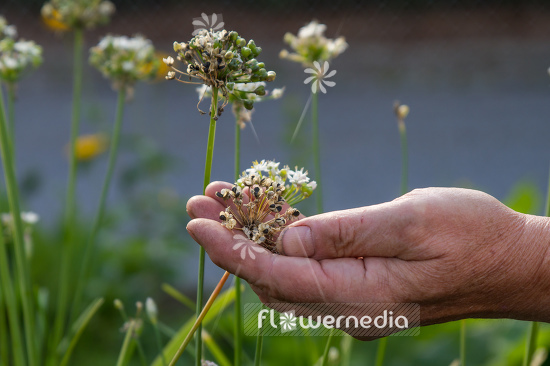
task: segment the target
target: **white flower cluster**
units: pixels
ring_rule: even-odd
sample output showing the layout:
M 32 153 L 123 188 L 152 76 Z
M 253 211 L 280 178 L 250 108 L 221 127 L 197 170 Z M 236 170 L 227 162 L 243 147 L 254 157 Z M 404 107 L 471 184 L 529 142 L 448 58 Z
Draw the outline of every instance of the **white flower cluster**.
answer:
M 274 88 L 271 92 L 266 90 L 264 95 L 258 95 L 253 92 L 259 88 L 263 88 L 265 91 L 266 82 L 249 82 L 251 83 L 235 84 L 233 90 L 228 93 L 228 100 L 232 105 L 232 110 L 241 129 L 246 127 L 245 121 L 250 123 L 253 109 L 248 109 L 244 104 L 244 100 L 247 99 L 254 103 L 272 99 L 273 100 L 281 98 L 284 92 L 284 88 Z M 211 97 L 211 87 L 204 84 L 196 88 L 200 100 Z M 223 95 L 221 90 L 219 90 L 218 95 L 221 99 Z
M 21 212 L 21 218 L 24 224 L 28 225 L 32 225 L 36 224 L 39 220 L 39 215 L 33 212 Z M 2 213 L 0 217 L 3 225 L 11 225 L 13 220 L 11 213 Z
M 15 39 L 17 36 L 17 31 L 15 26 L 13 25 L 9 25 L 4 17 L 0 15 L 0 39 L 9 38 Z
M 70 28 L 91 28 L 95 26 L 107 23 L 112 15 L 115 11 L 115 6 L 111 1 L 99 0 L 51 0 L 43 5 L 41 12 L 44 19 L 56 21 Z
M 252 167 L 244 171 L 236 182 L 242 189 L 244 180 L 252 176 L 267 177 L 271 178 L 274 182 L 279 183 L 285 186 L 283 196 L 287 202 L 291 205 L 295 204 L 310 196 L 317 186 L 316 181 L 310 181 L 307 170 L 304 173 L 304 168 L 299 169 L 296 166 L 294 171 L 286 165 L 280 169 L 279 166 L 281 163 L 269 160 L 262 160 L 259 162 L 254 160 Z
M 102 74 L 113 82 L 114 90 L 125 88 L 131 92 L 134 82 L 146 79 L 155 75 L 159 65 L 152 42 L 142 36 L 129 37 L 125 36 L 117 36 L 107 35 L 97 45 L 90 50 L 90 63 L 99 70 Z
M 16 40 L 17 32 L 15 26 L 7 24 L 6 19 L 0 16 L 0 79 L 10 83 L 16 82 L 22 77 L 23 73 L 33 67 L 38 67 L 42 62 L 42 48 L 32 41 L 20 40 Z
M 325 38 L 324 33 L 326 29 L 326 25 L 317 23 L 319 22 L 315 20 L 300 29 L 297 36 L 290 33 L 285 33 L 284 40 L 294 52 L 290 52 L 286 50 L 281 50 L 280 57 L 301 63 L 307 66 L 312 65 L 314 61 L 327 61 L 338 56 L 346 50 L 348 45 L 343 36 L 336 39 Z

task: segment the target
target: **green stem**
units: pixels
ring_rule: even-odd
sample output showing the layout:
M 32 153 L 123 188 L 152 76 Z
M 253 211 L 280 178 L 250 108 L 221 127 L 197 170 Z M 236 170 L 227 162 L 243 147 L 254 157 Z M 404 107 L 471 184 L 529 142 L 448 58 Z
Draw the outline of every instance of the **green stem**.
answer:
M 530 322 L 530 328 L 526 344 L 526 347 L 523 362 L 523 366 L 528 366 L 531 364 L 532 358 L 537 346 L 537 341 L 539 330 L 539 322 Z
M 15 144 L 15 122 L 14 113 L 15 107 L 14 109 L 15 101 L 15 85 L 13 82 L 9 82 L 8 84 L 7 82 L 8 100 L 8 124 L 11 135 L 12 146 L 13 145 Z
M 76 141 L 79 134 L 81 98 L 83 67 L 83 30 L 78 28 L 74 32 L 73 61 L 73 100 L 70 142 L 69 161 L 69 167 L 64 224 L 65 236 L 62 249 L 60 269 L 59 288 L 57 299 L 56 319 L 54 323 L 51 347 L 55 351 L 63 335 L 66 325 L 69 300 L 69 287 L 72 279 L 71 272 L 72 264 L 75 259 L 76 243 L 74 236 L 76 221 L 75 189 L 76 183 L 77 161 L 75 152 L 76 146 Z M 73 313 L 73 318 L 77 315 Z
M 26 259 L 22 220 L 20 212 L 19 195 L 15 172 L 11 143 L 5 113 L 2 89 L 0 87 L 0 144 L 4 173 L 5 181 L 10 209 L 12 217 L 13 227 L 14 248 L 16 260 L 16 271 L 23 310 L 23 316 L 29 366 L 33 366 L 37 364 L 36 346 L 34 336 L 34 324 L 33 295 L 31 285 L 29 265 Z
M 466 321 L 464 318 L 460 323 L 460 366 L 465 366 L 466 364 Z
M 318 214 L 323 212 L 323 205 L 322 184 L 321 179 L 320 146 L 319 130 L 318 119 L 318 93 L 313 93 L 312 98 L 312 135 L 313 139 L 312 143 L 314 160 L 315 174 L 315 179 L 317 183 L 316 194 L 315 192 L 316 197 L 317 211 Z
M 255 353 L 254 364 L 254 366 L 260 366 L 261 364 L 261 359 L 263 344 L 263 328 L 259 328 L 257 337 Z
M 408 159 L 407 138 L 406 127 L 405 123 L 403 119 L 399 119 L 398 124 L 401 141 L 402 155 L 402 166 L 401 189 L 402 196 L 408 192 Z
M 235 321 L 234 332 L 235 342 L 234 365 L 242 365 L 242 332 L 241 299 L 241 279 L 235 275 L 235 281 L 234 285 L 235 289 Z M 241 129 L 238 123 L 235 123 L 235 154 L 234 158 L 235 170 L 235 183 L 238 179 L 240 174 L 240 145 Z
M 162 361 L 162 365 L 164 366 L 168 365 L 167 361 L 166 361 L 164 353 L 162 344 L 161 335 L 159 329 L 157 321 L 153 322 L 153 326 L 155 333 L 156 341 L 159 352 L 161 356 Z
M 378 342 L 378 347 L 376 357 L 375 366 L 382 366 L 384 362 L 386 348 L 387 342 L 387 338 L 380 338 Z
M 3 235 L 0 235 L 0 281 L 1 285 L 0 290 L 2 294 L 2 304 L 7 306 L 1 310 L 0 316 L 4 318 L 7 311 L 10 334 L 11 344 L 14 360 L 14 365 L 19 366 L 25 366 L 25 359 L 20 325 L 19 320 L 19 312 L 13 283 L 9 269 L 10 267 L 5 243 Z M 7 331 L 5 329 L 0 329 L 2 340 L 2 342 L 7 342 L 8 338 Z M 1 350 L 3 357 L 7 357 L 8 353 Z M 8 361 L 3 360 L 5 365 L 9 365 Z
M 328 358 L 330 347 L 331 342 L 333 337 L 333 329 L 331 329 L 325 347 L 322 358 L 321 365 L 322 366 L 326 366 L 328 362 Z
M 108 167 L 103 184 L 98 207 L 92 229 L 87 240 L 84 253 L 80 273 L 77 282 L 73 305 L 73 313 L 77 312 L 80 305 L 83 292 L 90 270 L 92 259 L 93 249 L 104 218 L 106 203 L 118 154 L 122 125 L 125 99 L 126 95 L 124 88 L 121 88 L 118 93 L 116 116 L 111 140 Z
M 6 320 L 6 305 L 2 291 L 2 288 L 0 288 L 0 365 L 8 365 L 9 357 L 8 331 Z M 4 249 L 3 245 L 0 249 L 2 252 Z M 1 237 L 0 240 L 4 240 Z
M 116 366 L 123 366 L 126 360 L 130 347 L 129 348 L 132 338 L 132 334 L 134 330 L 135 322 L 135 321 L 131 320 L 129 326 L 125 336 L 121 350 L 119 354 L 118 360 Z
M 218 103 L 218 88 L 212 87 L 211 111 L 208 138 L 207 150 L 204 174 L 203 194 L 205 194 L 206 188 L 210 182 L 212 166 L 215 137 Z M 204 276 L 205 250 L 201 245 L 199 255 L 199 265 L 197 289 L 196 308 L 196 315 L 198 318 L 202 310 Z M 202 326 L 199 322 L 196 337 L 196 353 L 195 366 L 201 366 L 202 352 Z

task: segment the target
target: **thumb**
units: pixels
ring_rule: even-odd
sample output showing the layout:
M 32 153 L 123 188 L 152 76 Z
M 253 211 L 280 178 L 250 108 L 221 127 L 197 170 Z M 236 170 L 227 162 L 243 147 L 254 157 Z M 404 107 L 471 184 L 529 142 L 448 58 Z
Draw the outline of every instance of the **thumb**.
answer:
M 357 257 L 397 257 L 406 250 L 410 243 L 407 245 L 406 235 L 413 222 L 412 214 L 407 214 L 407 208 L 399 201 L 394 201 L 387 203 L 354 209 L 330 212 L 305 218 L 291 225 L 282 232 L 277 242 L 277 248 L 280 253 L 289 256 L 312 258 L 318 260 L 330 258 Z

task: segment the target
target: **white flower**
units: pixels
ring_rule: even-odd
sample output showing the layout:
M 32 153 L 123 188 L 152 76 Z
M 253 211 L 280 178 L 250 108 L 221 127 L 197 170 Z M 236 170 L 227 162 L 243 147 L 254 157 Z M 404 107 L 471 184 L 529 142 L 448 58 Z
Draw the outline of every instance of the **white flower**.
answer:
M 12 57 L 6 56 L 8 57 L 5 57 L 1 60 L 3 65 L 3 68 L 10 69 L 14 69 L 18 68 L 18 63 L 16 59 Z
M 309 188 L 312 190 L 315 190 L 317 188 L 317 184 L 316 181 L 312 181 L 308 183 L 307 186 Z
M 4 33 L 6 37 L 12 38 L 16 38 L 17 36 L 17 31 L 15 26 L 13 25 L 9 25 L 4 28 Z
M 126 71 L 131 71 L 134 67 L 134 63 L 131 61 L 126 61 L 122 63 L 122 69 Z
M 278 99 L 282 97 L 284 90 L 284 88 L 276 88 L 272 90 L 271 95 L 273 99 Z
M 299 169 L 301 170 L 289 170 L 288 173 L 288 179 L 291 184 L 294 184 L 299 186 L 307 183 L 311 180 L 310 179 L 307 175 L 307 170 L 304 174 L 303 170 L 304 168 Z
M 304 80 L 304 84 L 312 83 L 311 89 L 313 93 L 317 93 L 319 89 L 322 93 L 326 93 L 326 89 L 323 84 L 323 83 L 329 87 L 333 87 L 336 83 L 332 81 L 325 80 L 335 75 L 337 70 L 333 70 L 327 74 L 329 68 L 329 64 L 326 60 L 321 68 L 320 62 L 314 61 L 314 65 L 315 69 L 311 68 L 307 68 L 303 71 L 306 73 L 314 74 Z
M 298 33 L 298 38 L 320 37 L 322 36 L 325 31 L 327 27 L 323 24 L 319 24 L 318 21 L 314 20 L 305 26 L 301 28 L 300 29 Z
M 36 213 L 32 212 L 21 212 L 20 217 L 21 215 L 21 219 L 25 224 L 32 225 L 36 224 L 39 220 L 39 216 Z M 1 219 L 2 223 L 7 224 L 11 224 L 12 220 L 12 216 L 11 213 L 4 213 L 1 215 Z

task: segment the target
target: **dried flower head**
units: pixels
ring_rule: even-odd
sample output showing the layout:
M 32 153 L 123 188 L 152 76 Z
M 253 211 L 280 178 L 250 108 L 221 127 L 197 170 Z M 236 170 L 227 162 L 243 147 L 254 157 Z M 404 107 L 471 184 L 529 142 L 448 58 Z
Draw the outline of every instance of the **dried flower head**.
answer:
M 345 51 L 348 46 L 344 37 L 339 37 L 335 39 L 325 38 L 324 33 L 326 29 L 326 25 L 322 24 L 314 20 L 300 29 L 297 36 L 291 33 L 285 33 L 284 40 L 294 52 L 290 52 L 286 50 L 280 51 L 280 57 L 301 63 L 305 66 L 311 66 L 315 62 L 328 61 L 336 57 L 340 54 Z
M 253 83 L 237 84 L 228 95 L 228 100 L 232 105 L 232 110 L 237 122 L 241 129 L 245 128 L 245 122 L 251 122 L 251 117 L 253 110 L 253 103 L 273 99 L 277 99 L 281 98 L 284 92 L 284 88 L 276 88 L 271 91 L 265 90 L 266 84 L 265 82 L 251 82 Z M 212 89 L 210 86 L 202 85 L 196 89 L 199 96 L 199 100 L 201 100 L 205 97 L 211 97 Z M 257 90 L 265 91 L 265 95 L 261 96 L 254 92 Z M 223 97 L 220 90 L 219 92 L 219 98 Z
M 0 15 L 0 40 L 4 39 L 5 38 L 10 38 L 15 39 L 17 36 L 17 31 L 15 26 L 13 25 L 9 25 L 4 17 Z
M 241 230 L 247 238 L 276 254 L 276 239 L 285 226 L 300 215 L 299 211 L 291 206 L 310 196 L 313 191 L 317 186 L 315 182 L 310 180 L 303 168 L 292 170 L 286 165 L 280 170 L 278 162 L 261 160 L 261 162 L 254 162 L 252 167 L 243 172 L 240 177 L 231 189 L 223 189 L 215 194 L 220 198 L 231 201 L 235 207 L 228 206 L 219 216 L 223 226 L 231 230 Z M 286 210 L 282 210 L 286 204 Z
M 14 38 L 6 37 L 0 40 L 0 79 L 12 83 L 19 81 L 30 69 L 38 67 L 42 62 L 42 48 L 33 41 L 20 40 L 16 41 Z M 12 33 L 16 34 L 14 30 Z
M 134 85 L 138 81 L 148 79 L 154 77 L 157 69 L 160 64 L 155 54 L 155 50 L 151 41 L 139 35 L 132 37 L 107 35 L 98 44 L 90 50 L 90 63 L 95 67 L 106 77 L 110 79 L 115 90 L 119 90 L 124 87 L 130 95 Z
M 164 63 L 171 68 L 166 77 L 169 80 L 177 80 L 184 83 L 200 84 L 219 89 L 224 102 L 218 109 L 217 116 L 219 116 L 230 99 L 230 95 L 239 100 L 250 110 L 253 105 L 255 96 L 266 96 L 265 86 L 259 86 L 252 90 L 246 90 L 240 87 L 241 84 L 270 81 L 274 81 L 276 74 L 272 71 L 267 71 L 263 62 L 259 62 L 256 58 L 261 52 L 261 48 L 257 46 L 253 40 L 247 42 L 234 31 L 229 32 L 225 29 L 217 31 L 202 29 L 187 43 L 174 42 L 174 51 L 178 53 L 177 60 L 185 64 L 186 68 L 183 72 L 175 67 L 175 61 L 171 56 L 163 59 Z
M 46 24 L 56 25 L 56 30 L 62 30 L 79 28 L 80 29 L 92 28 L 98 25 L 106 24 L 115 11 L 115 6 L 111 1 L 105 0 L 50 0 L 44 4 L 41 10 L 41 14 Z

